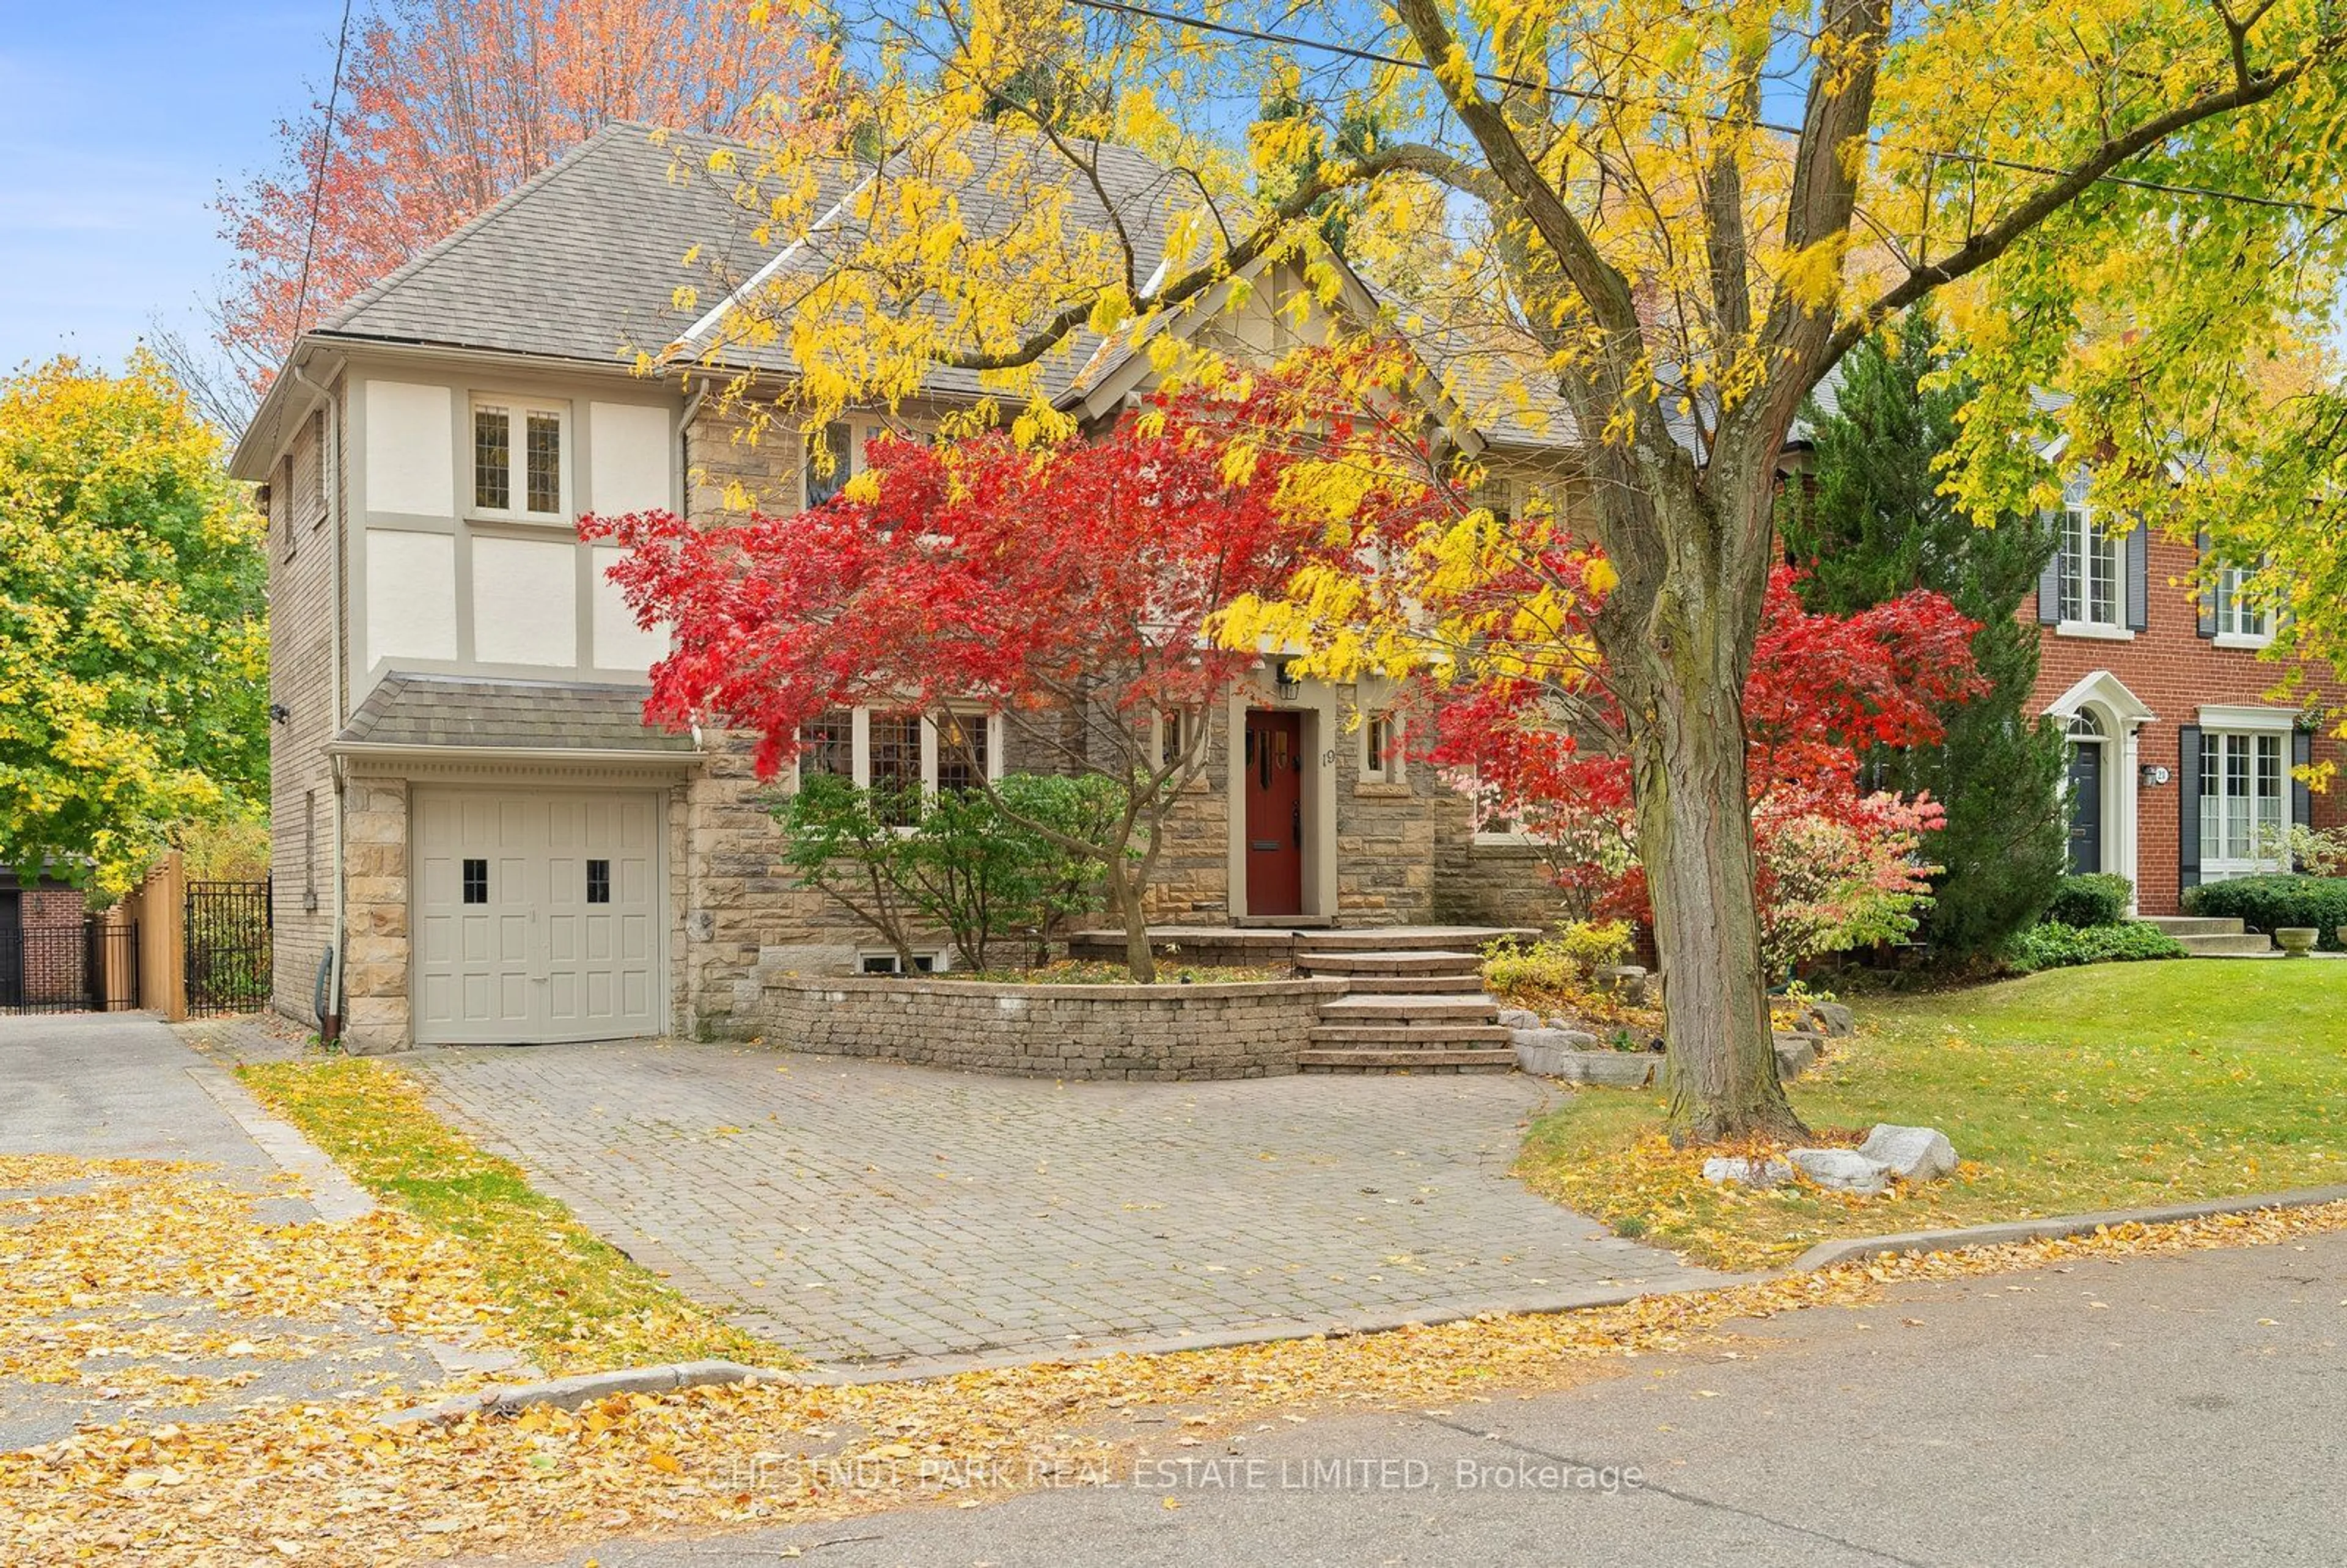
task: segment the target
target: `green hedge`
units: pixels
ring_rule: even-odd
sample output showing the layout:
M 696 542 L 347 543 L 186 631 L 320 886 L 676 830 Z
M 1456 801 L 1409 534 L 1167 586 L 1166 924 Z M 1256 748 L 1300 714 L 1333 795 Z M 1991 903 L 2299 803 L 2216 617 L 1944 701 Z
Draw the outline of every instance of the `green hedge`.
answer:
M 2055 896 L 2042 917 L 2046 922 L 2079 928 L 2116 926 L 2125 920 L 2133 891 L 2130 880 L 2113 874 L 2066 875 L 2058 881 Z
M 2019 933 L 2004 954 L 2007 967 L 2023 974 L 2055 968 L 2117 961 L 2137 961 L 2184 958 L 2187 954 L 2181 944 L 2157 927 L 2139 921 L 2081 927 L 2049 920 Z
M 2341 949 L 2337 928 L 2347 922 L 2347 878 L 2269 873 L 2214 882 L 2186 890 L 2185 907 L 2195 915 L 2217 917 L 2239 917 L 2250 928 L 2268 934 L 2282 927 L 2311 927 L 2317 929 L 2319 946 L 2331 950 Z

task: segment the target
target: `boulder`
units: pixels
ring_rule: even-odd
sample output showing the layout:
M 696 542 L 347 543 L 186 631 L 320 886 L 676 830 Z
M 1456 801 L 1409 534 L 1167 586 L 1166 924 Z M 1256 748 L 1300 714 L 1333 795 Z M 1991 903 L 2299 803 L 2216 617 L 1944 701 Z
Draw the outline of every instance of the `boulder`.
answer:
M 1529 1073 L 1610 1087 L 1644 1088 L 1655 1071 L 1658 1059 L 1647 1054 L 1583 1049 L 1556 1038 L 1577 1031 L 1517 1030 L 1512 1037 L 1520 1068 Z
M 1953 1174 L 1959 1159 L 1949 1139 L 1935 1128 L 1878 1124 L 1870 1130 L 1859 1153 L 1887 1166 L 1898 1178 L 1907 1181 L 1934 1181 Z
M 1566 1037 L 1565 1043 L 1583 1049 L 1594 1048 L 1601 1044 L 1598 1035 L 1579 1028 L 1571 1018 L 1559 1015 L 1548 1019 L 1540 1026 L 1553 1033 Z
M 1645 1006 L 1647 999 L 1647 971 L 1640 965 L 1610 965 L 1597 967 L 1592 970 L 1592 979 L 1599 989 L 1614 995 L 1626 1006 Z
M 1785 1162 L 1777 1160 L 1757 1161 L 1744 1157 L 1716 1156 L 1706 1160 L 1701 1172 L 1705 1180 L 1717 1184 L 1735 1184 L 1758 1188 L 1774 1187 L 1792 1178 L 1792 1167 Z
M 1496 1022 L 1512 1030 L 1528 1030 L 1542 1028 L 1542 1021 L 1539 1015 L 1522 1008 L 1502 1008 L 1496 1013 Z
M 1889 1165 L 1855 1150 L 1803 1148 L 1789 1151 L 1786 1158 L 1796 1170 L 1821 1187 L 1867 1195 L 1878 1194 L 1887 1190 L 1892 1177 Z
M 1779 1031 L 1773 1036 L 1780 1080 L 1790 1081 L 1798 1078 L 1814 1065 L 1819 1055 L 1820 1042 L 1816 1037 L 1806 1034 Z
M 1821 1031 L 1829 1038 L 1847 1037 L 1854 1033 L 1854 1015 L 1849 1007 L 1839 1002 L 1815 1001 L 1809 1004 L 1809 1010 L 1816 1020 Z

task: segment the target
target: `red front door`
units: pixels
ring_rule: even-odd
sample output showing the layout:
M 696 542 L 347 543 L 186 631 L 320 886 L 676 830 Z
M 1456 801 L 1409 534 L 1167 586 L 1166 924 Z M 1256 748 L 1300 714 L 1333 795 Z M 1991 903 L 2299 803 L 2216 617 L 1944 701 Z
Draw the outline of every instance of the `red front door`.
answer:
M 1302 915 L 1303 831 L 1301 812 L 1302 750 L 1302 714 L 1252 710 L 1246 714 L 1245 762 L 1246 912 L 1251 916 Z

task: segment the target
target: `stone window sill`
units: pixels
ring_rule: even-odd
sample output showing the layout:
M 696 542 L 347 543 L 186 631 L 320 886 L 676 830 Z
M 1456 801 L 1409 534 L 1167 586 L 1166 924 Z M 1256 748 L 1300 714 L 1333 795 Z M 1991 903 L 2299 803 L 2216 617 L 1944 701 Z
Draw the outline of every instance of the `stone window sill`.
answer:
M 2065 620 L 2057 624 L 2055 629 L 2057 637 L 2109 641 L 2133 641 L 2137 634 L 2130 629 L 2101 623 Z

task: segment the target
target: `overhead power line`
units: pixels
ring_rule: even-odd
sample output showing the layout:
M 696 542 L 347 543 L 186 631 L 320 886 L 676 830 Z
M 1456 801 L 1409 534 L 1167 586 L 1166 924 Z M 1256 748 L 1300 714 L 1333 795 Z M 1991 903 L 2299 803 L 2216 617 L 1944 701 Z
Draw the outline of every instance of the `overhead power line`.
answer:
M 1310 38 L 1171 12 L 1123 0 L 1071 0 L 1085 9 L 1149 20 L 1195 31 L 1323 53 L 1364 63 L 1418 71 L 1430 70 L 1426 61 L 1324 39 Z M 2094 181 L 2166 194 L 2189 196 L 2334 219 L 2347 219 L 2347 208 L 2106 172 Z M 1638 103 L 1625 95 L 1548 83 L 1478 68 L 1475 78 L 1497 86 L 1591 103 L 1636 108 Z M 1951 162 L 2047 178 L 2062 178 L 2071 171 L 2060 168 L 1976 153 L 1905 148 L 1869 138 L 1880 149 L 1898 150 Z M 1752 128 L 1797 138 L 1800 128 L 1758 119 Z M 1697 111 L 1694 117 L 1714 124 L 1727 124 L 1731 118 L 1717 111 Z
M 317 232 L 322 215 L 325 178 L 335 127 L 340 81 L 345 60 L 348 28 L 352 10 L 351 0 L 344 0 L 337 40 L 336 52 L 313 182 L 313 199 L 305 233 L 295 308 L 287 349 L 289 355 L 300 336 L 303 326 Z

